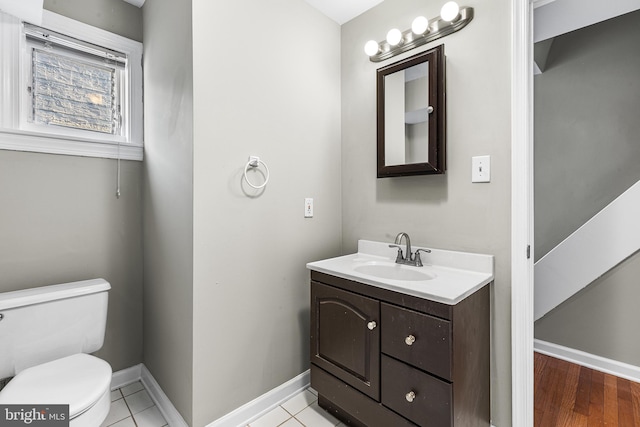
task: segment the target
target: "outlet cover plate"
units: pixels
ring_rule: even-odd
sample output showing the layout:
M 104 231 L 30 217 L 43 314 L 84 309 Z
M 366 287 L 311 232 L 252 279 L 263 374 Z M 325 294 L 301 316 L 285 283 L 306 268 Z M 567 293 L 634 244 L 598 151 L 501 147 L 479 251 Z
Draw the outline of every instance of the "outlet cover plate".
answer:
M 312 218 L 313 216 L 313 198 L 305 198 L 305 206 L 304 217 L 307 218 Z

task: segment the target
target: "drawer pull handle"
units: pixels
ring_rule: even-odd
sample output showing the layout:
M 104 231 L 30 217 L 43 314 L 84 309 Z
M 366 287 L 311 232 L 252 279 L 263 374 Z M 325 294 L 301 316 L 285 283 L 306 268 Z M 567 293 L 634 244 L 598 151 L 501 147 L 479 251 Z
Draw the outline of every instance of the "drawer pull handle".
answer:
M 413 402 L 416 396 L 415 392 L 413 391 L 409 391 L 411 392 L 407 393 L 405 397 L 406 399 L 409 403 Z
M 405 340 L 406 345 L 411 346 L 416 340 L 415 336 L 411 335 L 410 335 L 406 337 Z
M 377 324 L 375 321 L 372 321 L 368 322 L 367 326 L 369 330 L 372 330 L 376 328 Z

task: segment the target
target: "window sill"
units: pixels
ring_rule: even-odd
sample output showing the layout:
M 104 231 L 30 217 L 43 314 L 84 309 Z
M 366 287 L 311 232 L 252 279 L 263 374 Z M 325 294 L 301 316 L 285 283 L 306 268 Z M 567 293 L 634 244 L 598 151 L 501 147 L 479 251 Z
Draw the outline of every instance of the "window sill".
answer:
M 111 142 L 102 142 L 83 139 L 62 138 L 58 136 L 52 136 L 44 135 L 28 132 L 3 129 L 0 132 L 0 149 L 8 150 L 34 152 L 54 154 L 117 159 L 143 161 L 143 146 L 124 143 L 119 145 Z

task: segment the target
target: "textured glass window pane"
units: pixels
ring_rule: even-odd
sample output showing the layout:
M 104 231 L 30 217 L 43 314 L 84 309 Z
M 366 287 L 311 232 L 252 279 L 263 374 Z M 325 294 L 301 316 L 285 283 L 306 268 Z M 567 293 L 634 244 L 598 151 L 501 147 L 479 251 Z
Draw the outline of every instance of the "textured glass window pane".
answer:
M 33 86 L 32 90 L 34 121 L 37 123 L 62 126 L 111 134 L 115 134 L 116 129 L 115 110 L 115 70 L 48 52 L 33 49 Z

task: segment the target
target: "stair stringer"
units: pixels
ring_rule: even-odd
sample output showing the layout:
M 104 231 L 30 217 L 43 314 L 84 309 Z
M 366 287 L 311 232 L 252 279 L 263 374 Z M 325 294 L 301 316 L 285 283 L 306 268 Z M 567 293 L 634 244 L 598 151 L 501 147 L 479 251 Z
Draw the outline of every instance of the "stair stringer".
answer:
M 640 249 L 640 181 L 638 181 L 538 261 L 534 267 L 534 319 L 538 320 L 554 308 L 585 287 Z

